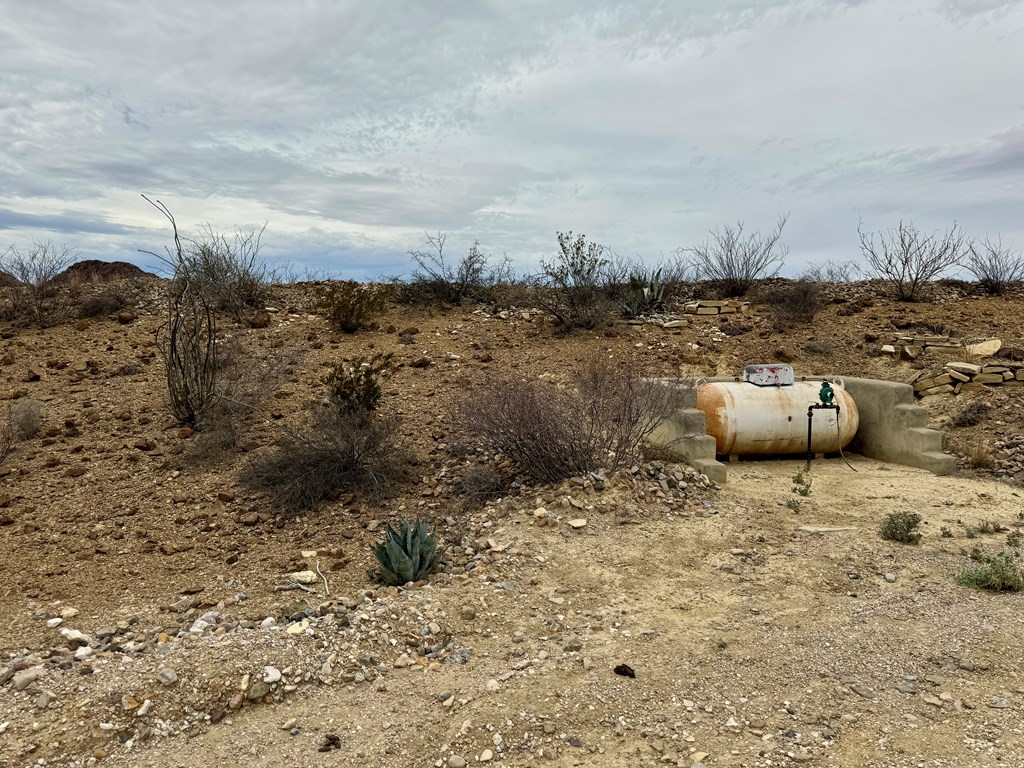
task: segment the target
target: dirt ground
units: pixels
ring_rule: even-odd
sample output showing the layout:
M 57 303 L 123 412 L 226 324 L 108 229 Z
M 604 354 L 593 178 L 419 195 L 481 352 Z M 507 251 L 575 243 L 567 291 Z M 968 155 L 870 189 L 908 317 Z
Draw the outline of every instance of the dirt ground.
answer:
M 708 488 L 683 467 L 649 462 L 609 479 L 607 488 L 529 486 L 498 501 L 465 504 L 452 480 L 463 466 L 451 407 L 473 386 L 506 374 L 562 380 L 597 354 L 654 376 L 737 373 L 745 363 L 790 360 L 799 375 L 834 373 L 903 381 L 952 357 L 902 362 L 876 354 L 900 324 L 1024 346 L 1024 300 L 953 296 L 931 304 L 899 305 L 880 299 L 849 315 L 849 301 L 828 306 L 813 327 L 778 328 L 761 312 L 723 318 L 692 318 L 685 328 L 624 324 L 561 338 L 536 311 L 392 307 L 375 331 L 336 335 L 306 309 L 313 286 L 280 287 L 267 329 L 222 328 L 241 339 L 245 357 L 277 360 L 264 415 L 251 420 L 236 449 L 197 459 L 191 437 L 169 415 L 154 334 L 160 322 L 157 283 L 142 282 L 133 318 L 102 317 L 43 330 L 0 328 L 0 397 L 41 402 L 46 417 L 39 437 L 19 444 L 0 470 L 0 766 L 107 764 L 164 768 L 235 761 L 268 766 L 456 766 L 480 762 L 582 766 L 1024 766 L 1021 594 L 989 594 L 955 584 L 969 548 L 997 552 L 1024 521 L 1024 494 L 1005 448 L 1024 434 L 1022 384 L 921 400 L 940 429 L 972 401 L 990 406 L 977 425 L 946 429 L 946 446 L 961 457 L 962 472 L 949 478 L 860 458 L 815 461 L 805 498 L 791 490 L 803 463 L 790 459 L 734 463 L 723 489 Z M 345 496 L 295 520 L 281 521 L 265 497 L 239 484 L 238 472 L 322 395 L 326 365 L 373 351 L 393 352 L 400 366 L 385 388 L 383 409 L 403 417 L 403 434 L 416 452 L 419 481 L 383 504 Z M 416 589 L 382 589 L 367 574 L 384 524 L 417 513 L 432 517 L 454 548 L 444 571 Z M 887 513 L 920 513 L 924 539 L 915 547 L 882 540 L 877 530 Z M 287 573 L 318 567 L 324 575 L 306 590 L 274 591 Z M 679 477 L 679 489 L 663 492 L 657 477 Z M 406 345 L 396 331 L 419 329 Z M 624 663 L 636 677 L 614 673 Z

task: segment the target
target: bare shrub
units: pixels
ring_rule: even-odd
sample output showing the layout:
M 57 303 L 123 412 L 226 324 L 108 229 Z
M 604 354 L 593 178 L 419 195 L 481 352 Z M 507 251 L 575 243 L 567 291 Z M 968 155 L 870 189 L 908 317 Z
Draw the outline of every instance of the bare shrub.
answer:
M 1024 254 L 1019 250 L 1015 252 L 1008 246 L 1003 245 L 1001 236 L 994 241 L 987 236 L 979 243 L 971 243 L 963 257 L 962 266 L 968 270 L 988 293 L 995 295 L 1003 294 L 1010 284 L 1024 281 Z
M 852 260 L 842 261 L 834 261 L 830 260 L 821 262 L 810 262 L 804 273 L 804 277 L 809 280 L 820 283 L 845 284 L 853 282 L 861 277 L 862 270 L 858 263 Z
M 69 290 L 62 287 L 57 279 L 77 258 L 78 252 L 66 245 L 59 247 L 48 241 L 44 243 L 36 241 L 28 251 L 22 251 L 13 246 L 0 256 L 0 271 L 9 274 L 14 280 L 0 281 L 0 290 L 6 301 L 4 313 L 8 319 L 43 327 L 49 327 L 64 321 L 70 313 Z
M 634 278 L 638 279 L 647 273 L 644 266 L 638 258 L 626 257 L 607 249 L 605 249 L 605 262 L 601 270 L 600 281 L 606 297 L 613 301 L 619 301 L 628 291 L 630 285 Z
M 973 401 L 962 409 L 950 419 L 950 426 L 957 428 L 963 428 L 977 425 L 981 422 L 990 409 L 989 405 L 980 401 Z
M 171 272 L 172 290 L 187 290 L 202 294 L 206 302 L 215 310 L 225 312 L 239 322 L 248 325 L 254 315 L 265 307 L 270 295 L 270 285 L 276 277 L 276 271 L 261 258 L 262 238 L 266 225 L 259 230 L 236 229 L 233 235 L 229 236 L 216 232 L 209 224 L 204 224 L 196 238 L 179 238 L 175 227 L 175 248 L 166 250 L 165 256 L 144 251 L 162 261 Z M 142 196 L 168 218 L 170 211 L 159 201 L 154 201 Z
M 197 291 L 177 289 L 168 295 L 167 319 L 158 331 L 158 346 L 165 366 L 167 386 L 172 414 L 181 422 L 200 429 L 203 421 L 217 400 L 216 383 L 217 362 L 216 331 L 213 311 L 203 294 Z
M 701 244 L 683 252 L 690 254 L 690 261 L 696 280 L 717 284 L 723 297 L 736 297 L 744 295 L 751 287 L 755 280 L 775 277 L 783 265 L 789 248 L 780 242 L 781 236 L 788 219 L 788 214 L 780 215 L 774 230 L 766 234 L 756 233 L 744 234 L 744 224 L 741 220 L 735 226 L 729 225 L 710 231 L 710 238 Z
M 459 495 L 473 502 L 479 502 L 500 497 L 506 494 L 508 490 L 508 483 L 505 477 L 493 467 L 486 465 L 475 464 L 463 471 L 456 488 Z
M 15 430 L 10 417 L 9 409 L 0 419 L 0 466 L 4 463 L 13 450 L 14 445 L 16 441 Z
M 540 309 L 552 317 L 560 330 L 568 331 L 593 328 L 611 317 L 616 306 L 606 294 L 607 285 L 604 272 L 609 262 L 603 245 L 587 241 L 584 235 L 573 236 L 572 231 L 558 234 L 559 252 L 553 261 L 541 260 L 541 273 L 532 280 L 536 289 L 535 302 Z
M 782 326 L 803 325 L 812 323 L 825 304 L 820 282 L 804 277 L 794 281 L 762 286 L 757 290 L 756 301 L 766 306 L 772 314 L 777 324 Z
M 345 333 L 352 333 L 372 325 L 375 317 L 385 311 L 392 294 L 392 287 L 375 284 L 361 284 L 355 281 L 341 281 L 330 284 L 312 303 L 310 309 L 324 316 L 331 326 Z
M 898 228 L 878 233 L 865 233 L 859 224 L 858 229 L 861 249 L 872 275 L 889 283 L 893 288 L 897 299 L 901 301 L 918 301 L 923 299 L 925 286 L 961 260 L 971 244 L 962 229 L 955 223 L 943 233 L 924 234 L 911 223 L 900 220 Z
M 113 285 L 97 293 L 82 299 L 78 306 L 77 314 L 79 318 L 88 318 L 103 317 L 111 315 L 129 307 L 131 303 L 129 296 L 122 286 Z
M 239 336 L 217 342 L 216 370 L 214 383 L 216 400 L 210 411 L 209 416 L 200 423 L 200 428 L 205 431 L 215 428 L 226 433 L 224 440 L 233 434 L 232 447 L 244 428 L 244 420 L 253 413 L 259 411 L 264 398 L 275 389 L 285 373 L 287 359 L 271 350 L 244 346 Z
M 538 481 L 558 482 L 568 477 L 600 469 L 612 471 L 639 458 L 646 438 L 672 414 L 678 401 L 676 389 L 600 362 L 591 364 L 577 374 L 572 387 L 562 389 L 536 381 L 512 380 L 492 381 L 465 400 L 457 412 L 464 430 L 493 450 L 504 453 L 527 475 Z
M 983 440 L 978 440 L 971 445 L 966 458 L 969 466 L 979 469 L 991 469 L 995 464 L 989 444 Z
M 440 231 L 435 234 L 426 233 L 427 250 L 410 250 L 409 255 L 415 265 L 409 281 L 403 285 L 400 294 L 401 300 L 417 303 L 443 303 L 457 305 L 467 301 L 493 301 L 495 288 L 514 279 L 510 260 L 506 256 L 494 263 L 491 256 L 483 252 L 478 241 L 474 242 L 465 256 L 453 263 L 449 261 L 444 252 L 448 234 Z
M 275 450 L 254 460 L 242 473 L 240 480 L 247 487 L 269 493 L 277 506 L 287 513 L 294 514 L 310 509 L 342 492 L 359 491 L 375 497 L 383 497 L 396 491 L 399 484 L 408 476 L 410 457 L 400 438 L 397 419 L 373 417 L 365 413 L 340 413 L 332 409 L 318 409 L 312 413 L 308 424 L 280 438 Z
M 693 266 L 684 254 L 676 253 L 669 257 L 660 259 L 656 268 L 661 274 L 661 282 L 664 291 L 663 298 L 665 302 L 681 301 L 692 288 L 693 278 Z
M 37 436 L 41 429 L 44 418 L 44 412 L 43 405 L 40 401 L 32 399 L 21 399 L 11 406 L 8 413 L 9 422 L 12 426 L 16 440 L 28 440 Z

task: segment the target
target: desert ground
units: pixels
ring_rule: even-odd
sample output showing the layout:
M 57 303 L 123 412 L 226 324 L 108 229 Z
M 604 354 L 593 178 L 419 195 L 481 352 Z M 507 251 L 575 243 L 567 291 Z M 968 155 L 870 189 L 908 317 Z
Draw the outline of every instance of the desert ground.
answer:
M 837 286 L 813 325 L 778 326 L 755 302 L 745 314 L 691 317 L 667 307 L 659 317 L 559 335 L 541 311 L 512 304 L 420 307 L 392 303 L 371 330 L 335 332 L 310 307 L 317 284 L 276 285 L 264 328 L 219 324 L 244 359 L 269 362 L 264 403 L 229 450 L 213 450 L 171 416 L 156 333 L 164 318 L 161 280 L 132 278 L 128 309 L 44 328 L 0 326 L 0 406 L 38 400 L 45 418 L 37 436 L 18 443 L 0 471 L 0 766 L 389 766 L 542 765 L 565 766 L 873 766 L 1024 766 L 1023 593 L 991 593 L 956 583 L 971 548 L 997 553 L 1024 523 L 1024 382 L 970 387 L 921 399 L 960 470 L 947 478 L 854 455 L 813 462 L 808 496 L 792 492 L 803 462 L 794 457 L 729 464 L 729 482 L 717 488 L 683 465 L 653 455 L 602 480 L 575 478 L 555 487 L 523 481 L 500 496 L 476 501 L 460 495 L 459 479 L 468 466 L 501 460 L 466 446 L 453 410 L 465 393 L 486 382 L 512 376 L 560 382 L 595 356 L 655 377 L 734 375 L 750 362 L 790 362 L 799 375 L 837 374 L 903 381 L 940 371 L 956 354 L 929 353 L 908 361 L 879 352 L 898 332 L 1000 339 L 1005 350 L 1024 348 L 1024 294 L 988 297 L 964 284 L 941 285 L 930 302 L 896 303 L 871 282 Z M 393 352 L 396 367 L 385 386 L 381 409 L 398 417 L 415 459 L 415 478 L 381 501 L 343 492 L 305 515 L 281 516 L 265 495 L 240 482 L 239 475 L 322 395 L 328 366 L 375 352 Z M 389 523 L 422 515 L 434 521 L 447 549 L 441 566 L 425 585 L 389 588 L 374 581 L 371 549 Z M 922 515 L 919 545 L 882 540 L 879 526 L 894 511 Z M 278 589 L 300 570 L 317 574 L 304 588 Z M 957 416 L 974 403 L 981 416 L 963 427 Z

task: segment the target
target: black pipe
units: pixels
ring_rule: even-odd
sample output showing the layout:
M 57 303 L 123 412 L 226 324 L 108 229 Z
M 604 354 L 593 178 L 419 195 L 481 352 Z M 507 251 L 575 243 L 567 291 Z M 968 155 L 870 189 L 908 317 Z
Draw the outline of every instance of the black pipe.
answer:
M 813 457 L 812 445 L 812 432 L 813 414 L 815 410 L 824 409 L 835 410 L 837 418 L 837 426 L 839 421 L 840 411 L 840 405 L 828 405 L 821 403 L 816 403 L 808 406 L 807 414 L 808 418 L 807 441 L 807 468 L 809 471 Z

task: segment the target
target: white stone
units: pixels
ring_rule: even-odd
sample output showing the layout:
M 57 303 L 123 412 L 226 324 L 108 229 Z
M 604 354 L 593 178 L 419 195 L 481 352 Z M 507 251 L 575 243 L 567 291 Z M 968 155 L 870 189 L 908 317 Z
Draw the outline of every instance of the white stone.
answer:
M 1001 348 L 1002 340 L 993 338 L 978 342 L 966 344 L 965 349 L 968 354 L 978 357 L 988 357 L 993 355 Z
M 280 681 L 282 677 L 282 673 L 276 668 L 272 666 L 266 666 L 264 669 L 263 682 L 271 684 L 276 683 Z

